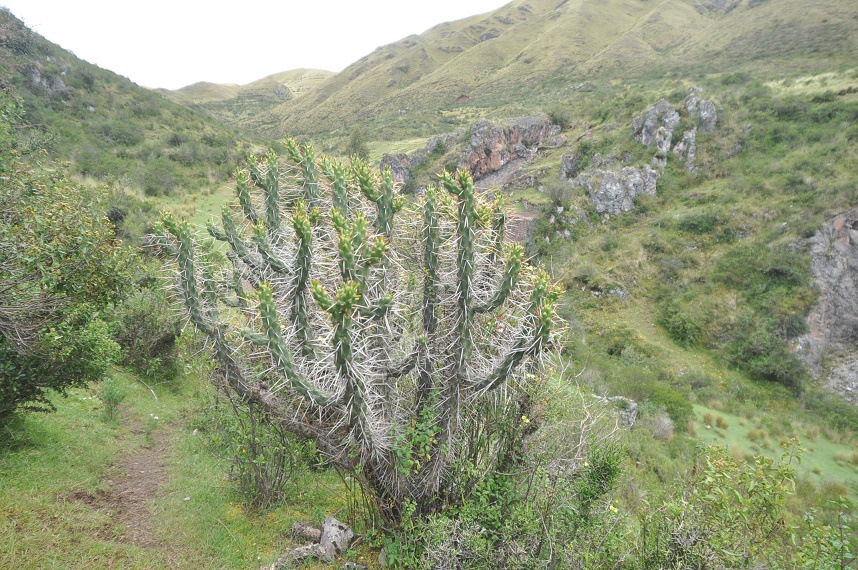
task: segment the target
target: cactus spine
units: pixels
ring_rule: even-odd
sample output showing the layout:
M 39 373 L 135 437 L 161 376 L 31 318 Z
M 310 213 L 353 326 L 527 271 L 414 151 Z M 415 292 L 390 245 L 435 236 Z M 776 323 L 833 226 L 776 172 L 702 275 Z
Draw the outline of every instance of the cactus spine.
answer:
M 253 159 L 236 177 L 237 208 L 223 210 L 220 227 L 209 224 L 209 234 L 227 245 L 233 268 L 220 283 L 214 276 L 218 270 L 195 263 L 193 236 L 187 224 L 165 215 L 161 247 L 175 257 L 179 288 L 192 323 L 210 338 L 231 385 L 264 399 L 292 430 L 317 441 L 332 463 L 353 473 L 374 493 L 383 515 L 396 522 L 406 501 L 413 501 L 421 512 L 441 507 L 442 499 L 463 492 L 445 475 L 453 461 L 482 461 L 481 470 L 493 461 L 492 453 L 475 454 L 461 436 L 463 429 L 490 429 L 482 398 L 518 374 L 525 359 L 537 357 L 550 342 L 555 294 L 546 275 L 527 269 L 521 246 L 503 244 L 505 217 L 502 201 L 491 207 L 481 206 L 469 173 L 442 174 L 439 188 L 429 187 L 424 201 L 406 210 L 404 197 L 397 195 L 390 170 L 377 174 L 359 160 L 348 166 L 325 158 L 316 162 L 312 149 L 289 139 L 285 145 L 292 165 L 283 167 L 271 151 L 260 161 Z M 227 334 L 228 326 L 219 322 L 219 303 L 244 314 L 243 324 L 233 323 L 240 334 Z M 413 451 L 408 440 L 416 424 L 432 442 L 431 451 Z M 246 285 L 256 290 L 257 305 L 247 303 Z M 265 383 L 248 371 L 267 369 Z M 245 342 L 229 346 L 226 338 Z

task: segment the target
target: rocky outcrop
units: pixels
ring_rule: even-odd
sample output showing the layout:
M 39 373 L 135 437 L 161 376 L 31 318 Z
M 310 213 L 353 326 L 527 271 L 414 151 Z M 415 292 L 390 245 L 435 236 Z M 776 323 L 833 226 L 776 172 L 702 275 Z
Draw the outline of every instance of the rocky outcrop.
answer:
M 543 115 L 512 119 L 505 125 L 498 125 L 486 120 L 476 121 L 471 128 L 471 135 L 466 148 L 460 160 L 460 165 L 466 168 L 477 181 L 502 170 L 511 176 L 517 169 L 533 160 L 540 146 L 559 146 L 565 142 L 565 138 L 560 135 L 561 127 L 550 123 L 549 119 Z
M 31 89 L 36 92 L 42 90 L 45 95 L 49 97 L 55 94 L 66 91 L 67 87 L 63 80 L 59 77 L 43 74 L 38 66 L 34 64 L 29 66 L 25 71 L 25 75 L 29 81 Z M 62 73 L 63 76 L 67 73 L 68 68 L 64 67 Z
M 696 174 L 698 170 L 696 166 L 696 141 L 697 127 L 685 132 L 681 140 L 673 147 L 673 152 L 676 158 L 684 163 L 685 169 L 692 174 Z
M 670 131 L 664 126 L 660 126 L 656 132 L 655 139 L 656 152 L 652 160 L 653 165 L 657 167 L 661 173 L 663 173 L 667 162 L 667 156 L 671 148 L 672 136 L 672 131 Z
M 634 209 L 634 197 L 641 195 L 655 196 L 658 173 L 649 166 L 644 166 L 640 168 L 630 167 L 624 167 L 619 172 L 591 169 L 576 178 L 575 186 L 586 190 L 598 213 L 603 214 L 617 214 Z
M 580 156 L 574 152 L 569 152 L 561 158 L 560 179 L 563 181 L 576 177 L 579 171 Z
M 702 99 L 698 96 L 703 91 L 698 88 L 691 88 L 689 94 L 685 100 L 685 105 L 689 116 L 696 121 L 700 132 L 705 133 L 711 133 L 715 131 L 717 120 L 717 111 L 714 104 L 710 101 Z
M 831 365 L 827 383 L 832 390 L 841 394 L 849 401 L 858 404 L 858 304 L 858 208 L 853 208 L 828 220 L 810 240 L 813 277 L 819 291 L 819 301 L 808 316 L 809 333 L 800 338 L 797 345 L 797 352 L 810 366 L 817 376 L 823 373 L 822 362 L 824 356 Z
M 417 167 L 424 162 L 431 153 L 436 152 L 438 148 L 443 152 L 460 140 L 465 131 L 459 130 L 452 133 L 443 134 L 428 139 L 426 146 L 410 154 L 399 153 L 393 154 L 384 154 L 381 159 L 380 166 L 382 170 L 388 166 L 391 168 L 395 182 L 400 185 L 404 184 L 410 177 L 410 170 Z
M 672 134 L 673 130 L 679 125 L 681 119 L 680 116 L 670 103 L 665 99 L 661 99 L 643 113 L 633 119 L 632 128 L 634 138 L 643 144 L 650 146 L 656 144 L 656 135 L 662 126 L 667 132 Z

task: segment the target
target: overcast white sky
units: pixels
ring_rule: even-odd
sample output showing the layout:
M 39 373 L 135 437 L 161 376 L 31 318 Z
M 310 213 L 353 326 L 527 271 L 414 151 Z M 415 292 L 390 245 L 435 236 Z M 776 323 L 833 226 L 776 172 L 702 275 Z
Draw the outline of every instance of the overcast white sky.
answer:
M 205 1 L 195 0 L 0 0 L 1 4 L 38 33 L 85 60 L 125 76 L 142 86 L 174 89 L 200 81 L 246 84 L 270 74 L 297 68 L 316 68 L 339 71 L 376 48 L 412 34 L 419 34 L 437 24 L 495 10 L 510 0 L 281 0 Z

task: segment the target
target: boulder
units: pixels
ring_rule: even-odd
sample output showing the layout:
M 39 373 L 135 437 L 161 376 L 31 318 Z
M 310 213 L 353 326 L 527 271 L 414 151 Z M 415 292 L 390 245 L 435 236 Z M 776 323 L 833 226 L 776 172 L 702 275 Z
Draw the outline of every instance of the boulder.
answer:
M 569 152 L 561 158 L 560 177 L 561 180 L 567 180 L 576 177 L 578 173 L 578 168 L 580 160 L 580 156 L 573 152 Z
M 698 170 L 695 163 L 696 157 L 696 138 L 697 128 L 685 132 L 681 140 L 673 147 L 673 152 L 677 159 L 684 162 L 685 168 L 689 173 L 696 174 Z
M 700 132 L 705 133 L 711 133 L 715 131 L 717 122 L 717 111 L 714 104 L 710 101 L 702 99 L 698 96 L 703 91 L 698 88 L 691 88 L 689 95 L 685 98 L 685 103 L 689 116 L 696 119 Z
M 586 189 L 599 214 L 618 214 L 632 210 L 634 206 L 634 197 L 641 195 L 655 195 L 658 173 L 649 166 L 637 167 L 624 167 L 619 172 L 591 169 L 577 177 L 575 183 L 576 187 Z
M 272 564 L 263 566 L 260 570 L 280 570 L 293 567 L 293 562 L 314 558 L 329 563 L 347 551 L 354 537 L 354 533 L 350 527 L 340 522 L 333 517 L 328 517 L 324 522 L 320 530 L 303 523 L 296 523 L 293 527 L 293 534 L 312 540 L 319 541 L 295 548 Z
M 656 143 L 656 134 L 659 128 L 664 127 L 670 134 L 679 124 L 681 119 L 678 113 L 667 100 L 661 99 L 643 113 L 633 119 L 632 128 L 634 138 L 645 145 L 651 146 Z

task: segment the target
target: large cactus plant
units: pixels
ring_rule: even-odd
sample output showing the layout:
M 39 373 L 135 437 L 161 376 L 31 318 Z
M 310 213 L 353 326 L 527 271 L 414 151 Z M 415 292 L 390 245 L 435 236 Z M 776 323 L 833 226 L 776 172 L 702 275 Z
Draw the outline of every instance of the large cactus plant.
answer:
M 326 158 L 316 161 L 311 147 L 288 140 L 288 168 L 271 152 L 261 160 L 252 157 L 237 173 L 236 206 L 224 206 L 220 222 L 207 227 L 233 265 L 219 268 L 204 262 L 189 223 L 164 215 L 158 243 L 175 259 L 180 292 L 191 321 L 209 339 L 223 383 L 244 397 L 260 400 L 277 419 L 299 436 L 313 439 L 332 464 L 358 477 L 387 520 L 398 521 L 407 503 L 421 512 L 437 509 L 465 491 L 458 469 L 478 473 L 491 469 L 503 453 L 502 430 L 492 428 L 499 412 L 510 411 L 524 379 L 523 362 L 536 360 L 550 342 L 556 294 L 546 274 L 526 266 L 521 245 L 504 243 L 505 216 L 502 202 L 482 206 L 468 172 L 444 173 L 423 199 L 408 206 L 397 193 L 389 169 L 378 174 L 356 159 L 349 166 Z

